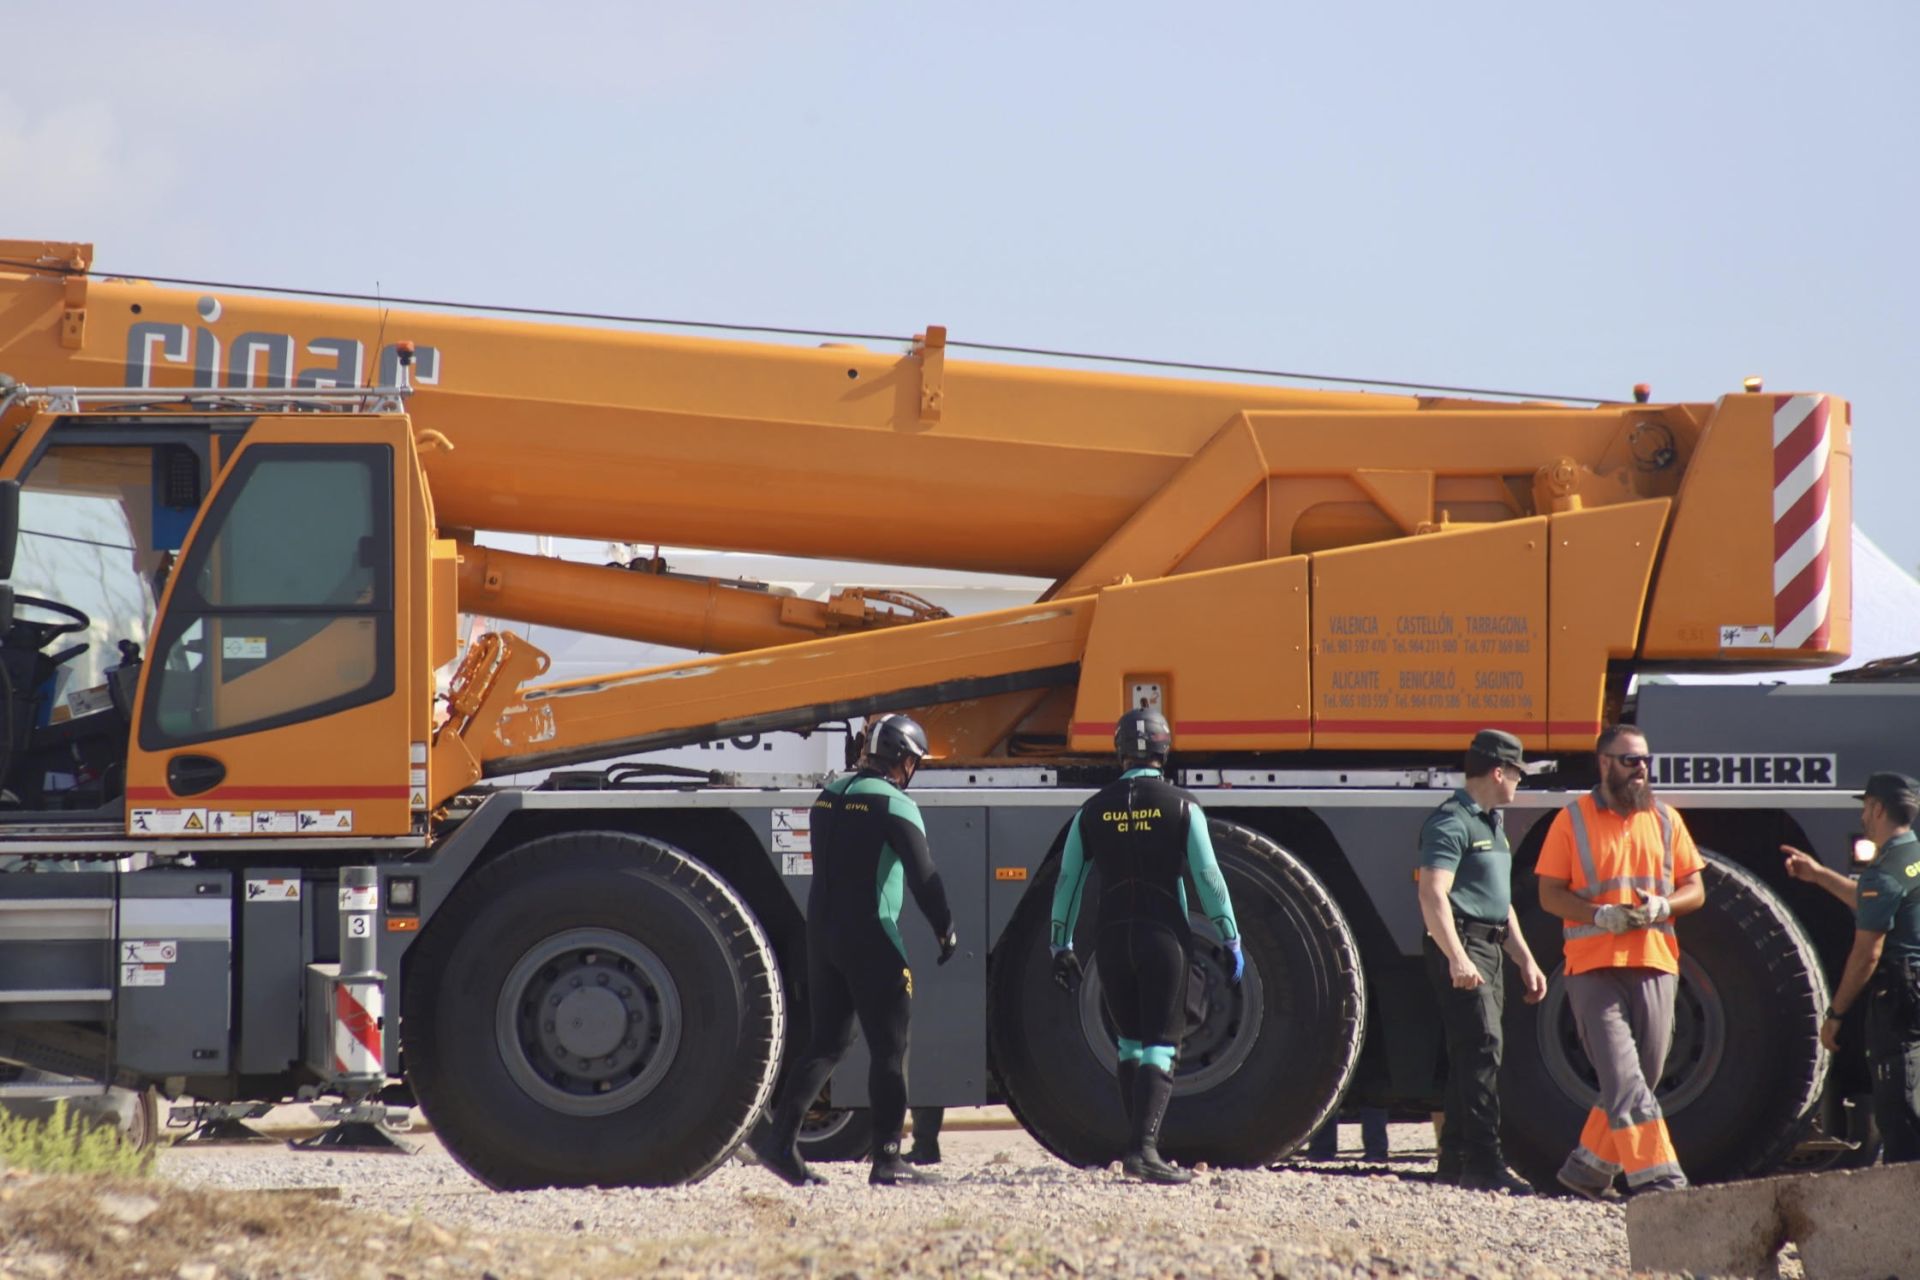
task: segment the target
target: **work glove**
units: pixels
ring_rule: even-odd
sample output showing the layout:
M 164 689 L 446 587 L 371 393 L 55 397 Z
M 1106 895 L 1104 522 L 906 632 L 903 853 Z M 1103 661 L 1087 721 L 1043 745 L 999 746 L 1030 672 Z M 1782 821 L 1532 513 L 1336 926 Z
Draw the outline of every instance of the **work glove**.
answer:
M 1237 985 L 1241 982 L 1244 971 L 1244 957 L 1241 939 L 1236 936 L 1225 940 L 1224 947 L 1231 960 L 1230 984 Z
M 1083 969 L 1073 949 L 1069 946 L 1052 947 L 1051 975 L 1056 985 L 1069 994 L 1076 991 L 1083 976 Z
M 946 934 L 939 939 L 939 953 L 937 961 L 937 965 L 945 965 L 956 952 L 959 945 L 959 941 L 956 930 L 950 927 Z
M 1645 914 L 1648 924 L 1656 924 L 1670 919 L 1672 915 L 1670 900 L 1666 897 L 1636 889 L 1635 891 L 1640 900 L 1640 910 Z
M 1597 908 L 1593 923 L 1614 936 L 1645 927 L 1648 922 L 1645 909 L 1630 907 L 1620 904 L 1607 904 Z

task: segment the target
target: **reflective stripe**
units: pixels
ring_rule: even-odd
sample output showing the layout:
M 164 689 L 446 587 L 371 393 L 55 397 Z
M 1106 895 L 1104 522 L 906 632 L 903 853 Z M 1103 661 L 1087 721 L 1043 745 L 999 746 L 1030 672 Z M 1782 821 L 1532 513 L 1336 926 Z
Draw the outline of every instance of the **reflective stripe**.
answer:
M 1569 808 L 1572 830 L 1583 877 L 1583 882 L 1590 885 L 1598 881 L 1587 828 L 1580 802 L 1576 800 Z
M 1563 937 L 1568 940 L 1606 935 L 1611 932 L 1597 925 L 1578 925 L 1568 922 Z M 1663 921 L 1645 927 L 1646 931 L 1657 932 L 1667 936 L 1676 936 L 1671 921 Z M 1629 934 L 1640 930 L 1628 930 Z
M 1613 878 L 1573 890 L 1576 896 L 1590 901 L 1623 888 L 1637 888 L 1653 891 L 1662 883 L 1657 877 L 1639 876 L 1623 876 Z
M 1663 838 L 1663 858 L 1659 892 L 1664 896 L 1670 896 L 1673 892 L 1673 871 L 1674 867 L 1673 832 L 1674 814 L 1667 806 L 1656 801 L 1655 808 Z
M 1569 1162 L 1577 1164 L 1604 1176 L 1609 1180 L 1622 1171 L 1622 1165 L 1606 1160 L 1583 1145 L 1576 1147 L 1570 1155 Z

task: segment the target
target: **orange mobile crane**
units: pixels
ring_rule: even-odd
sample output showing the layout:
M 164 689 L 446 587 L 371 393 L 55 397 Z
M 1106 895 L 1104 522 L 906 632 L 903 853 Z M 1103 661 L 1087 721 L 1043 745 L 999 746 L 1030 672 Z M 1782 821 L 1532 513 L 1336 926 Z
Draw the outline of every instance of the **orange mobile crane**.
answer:
M 0 879 L 0 1058 L 88 1079 L 237 1104 L 330 1092 L 363 1117 L 398 1075 L 456 1156 L 492 1186 L 689 1181 L 727 1157 L 756 1117 L 801 1018 L 810 779 L 665 778 L 629 764 L 514 787 L 486 781 L 739 733 L 793 730 L 909 707 L 930 728 L 937 765 L 916 786 L 966 941 L 960 962 L 919 978 L 912 1078 L 915 1102 L 1008 1101 L 1042 1143 L 1075 1162 L 1108 1160 L 1123 1137 L 1096 974 L 1072 1000 L 1044 982 L 1046 908 L 1065 822 L 1100 774 L 1119 713 L 1149 703 L 1171 718 L 1185 784 L 1201 789 L 1247 938 L 1247 982 L 1232 988 L 1203 947 L 1165 1148 L 1184 1158 L 1257 1165 L 1301 1143 L 1346 1096 L 1425 1106 L 1437 1093 L 1438 1025 L 1420 977 L 1412 840 L 1473 730 L 1498 725 L 1562 766 L 1559 784 L 1524 791 L 1511 829 L 1524 866 L 1636 672 L 1830 665 L 1849 651 L 1849 417 L 1843 399 L 1746 391 L 1706 404 L 1565 404 L 1315 391 L 959 362 L 933 327 L 902 352 L 720 341 L 164 287 L 94 272 L 91 245 L 0 242 L 0 367 L 15 379 L 0 417 L 0 548 L 20 547 L 0 665 L 7 716 L 0 849 L 30 873 Z M 1810 933 L 1831 927 L 1776 874 L 1779 838 L 1830 845 L 1850 820 L 1841 785 L 1870 769 L 1844 718 L 1792 744 L 1685 713 L 1669 735 L 1646 691 L 1636 707 L 1662 755 L 1666 784 L 1744 783 L 1672 795 L 1714 857 L 1707 910 L 1684 923 L 1683 1022 L 1667 1106 L 1687 1169 L 1708 1178 L 1767 1168 L 1817 1121 L 1828 1064 L 1816 1036 L 1826 985 Z M 848 588 L 821 602 L 663 571 L 578 565 L 477 546 L 487 530 L 1035 575 L 1054 584 L 1031 605 L 956 618 L 899 593 Z M 1558 999 L 1514 1010 L 1512 1071 L 1543 1100 L 1512 1117 L 1522 1167 L 1558 1159 L 1577 1131 L 1587 1068 Z M 505 633 L 456 644 L 460 611 L 679 645 L 705 655 L 673 665 L 554 683 L 537 646 Z M 837 1075 L 816 1150 L 863 1143 L 859 1068 Z M 1528 900 L 1528 929 L 1550 970 L 1558 934 Z

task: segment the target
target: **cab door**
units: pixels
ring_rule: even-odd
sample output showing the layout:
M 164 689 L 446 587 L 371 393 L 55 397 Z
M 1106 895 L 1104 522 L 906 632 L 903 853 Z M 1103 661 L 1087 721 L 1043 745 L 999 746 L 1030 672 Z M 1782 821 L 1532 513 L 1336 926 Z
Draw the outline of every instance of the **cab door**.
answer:
M 202 510 L 167 586 L 140 688 L 128 766 L 127 834 L 200 839 L 272 835 L 330 838 L 403 835 L 409 831 L 409 725 L 415 682 L 403 657 L 411 651 L 410 622 L 403 608 L 419 570 L 411 504 L 395 500 L 396 482 L 413 463 L 404 418 L 303 414 L 259 419 L 247 432 Z

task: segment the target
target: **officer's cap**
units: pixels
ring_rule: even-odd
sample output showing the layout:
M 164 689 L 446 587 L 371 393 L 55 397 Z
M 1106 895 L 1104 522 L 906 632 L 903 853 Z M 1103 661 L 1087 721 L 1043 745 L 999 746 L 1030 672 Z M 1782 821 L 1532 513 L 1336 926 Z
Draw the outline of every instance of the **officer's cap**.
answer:
M 1886 804 L 1920 808 L 1920 782 L 1911 776 L 1890 772 L 1876 772 L 1869 776 L 1862 793 L 1857 793 L 1855 799 L 1875 798 Z
M 1469 751 L 1506 765 L 1526 770 L 1522 743 L 1518 737 L 1497 729 L 1488 728 L 1477 731 L 1469 745 Z

